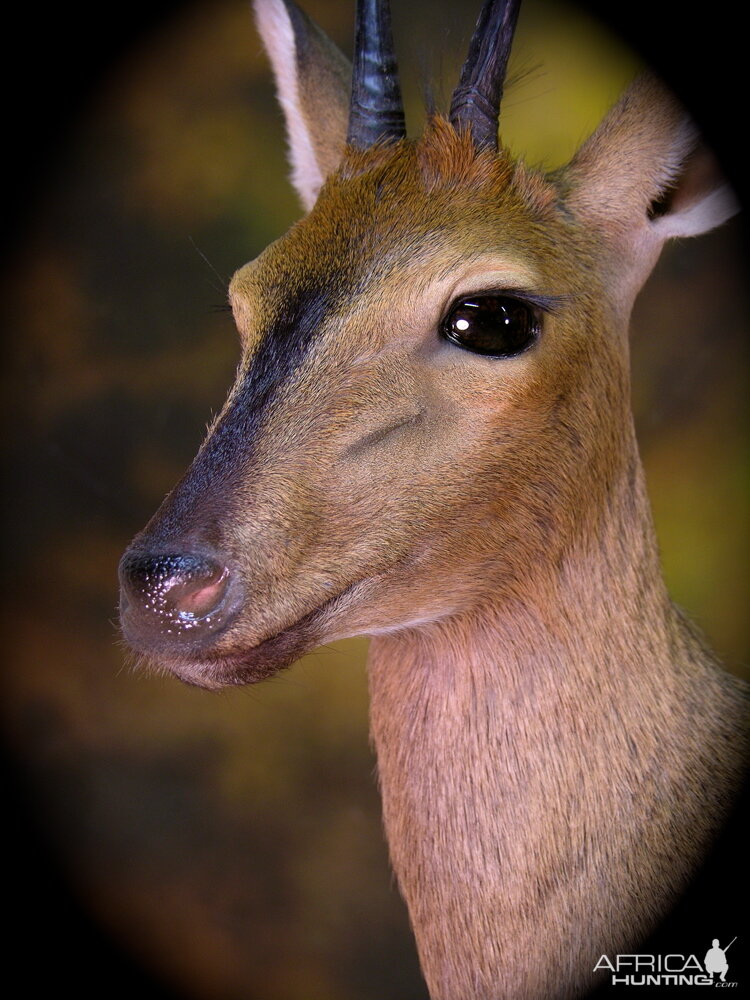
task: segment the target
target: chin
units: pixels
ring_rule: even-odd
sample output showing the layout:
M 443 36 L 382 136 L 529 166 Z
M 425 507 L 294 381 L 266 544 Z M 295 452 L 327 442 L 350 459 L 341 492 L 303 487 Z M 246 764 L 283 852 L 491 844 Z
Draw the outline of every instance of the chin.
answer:
M 174 676 L 186 684 L 208 690 L 216 690 L 258 683 L 271 677 L 290 666 L 304 655 L 321 644 L 308 625 L 301 623 L 253 647 L 243 648 L 240 644 L 227 650 L 175 655 L 143 651 L 140 655 L 141 662 L 154 672 Z

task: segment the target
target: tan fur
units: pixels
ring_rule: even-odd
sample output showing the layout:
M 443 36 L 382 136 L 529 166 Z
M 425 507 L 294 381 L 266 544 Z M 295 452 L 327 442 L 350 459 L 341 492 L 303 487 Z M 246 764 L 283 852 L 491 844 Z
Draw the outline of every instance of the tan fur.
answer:
M 238 618 L 201 658 L 161 654 L 159 660 L 188 681 L 210 687 L 258 681 L 321 642 L 361 633 L 373 635 L 370 663 L 373 729 L 392 861 L 410 913 L 426 978 L 434 1000 L 573 998 L 589 983 L 599 954 L 632 948 L 668 909 L 710 842 L 740 776 L 742 717 L 739 686 L 720 670 L 670 602 L 662 581 L 630 411 L 626 330 L 630 306 L 668 231 L 699 229 L 717 217 L 692 215 L 713 187 L 687 183 L 695 134 L 658 84 L 640 81 L 566 170 L 548 178 L 513 161 L 507 153 L 478 152 L 442 118 L 433 119 L 422 138 L 345 155 L 305 219 L 234 277 L 230 292 L 245 351 L 238 381 L 214 427 L 237 412 L 266 317 L 278 314 L 302 281 L 328 283 L 339 296 L 323 317 L 311 350 L 277 393 L 254 432 L 253 447 L 214 493 L 187 475 L 174 494 L 194 496 L 183 537 L 209 541 L 242 579 L 249 597 Z M 439 322 L 456 296 L 498 287 L 557 297 L 534 349 L 504 361 L 468 354 L 438 337 Z M 146 531 L 155 532 L 176 504 L 174 496 Z M 650 206 L 670 193 L 672 208 L 649 215 Z

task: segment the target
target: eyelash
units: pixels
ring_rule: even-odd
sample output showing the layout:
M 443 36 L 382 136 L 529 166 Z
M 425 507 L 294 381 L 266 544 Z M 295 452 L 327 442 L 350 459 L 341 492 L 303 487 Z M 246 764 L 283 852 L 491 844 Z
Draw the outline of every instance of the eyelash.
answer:
M 571 296 L 567 295 L 549 295 L 512 287 L 493 287 L 464 292 L 460 295 L 454 296 L 444 315 L 459 302 L 469 298 L 490 296 L 504 297 L 516 299 L 546 314 L 552 314 L 570 300 Z

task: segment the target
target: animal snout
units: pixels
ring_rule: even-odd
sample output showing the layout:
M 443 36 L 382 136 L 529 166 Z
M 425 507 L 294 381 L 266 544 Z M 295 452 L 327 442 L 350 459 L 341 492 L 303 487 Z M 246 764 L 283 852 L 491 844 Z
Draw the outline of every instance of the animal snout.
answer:
M 237 590 L 237 581 L 228 567 L 216 557 L 197 553 L 156 554 L 130 552 L 125 554 L 120 565 L 121 603 L 120 609 L 123 628 L 127 640 L 142 649 L 162 649 L 174 645 L 194 644 L 214 635 L 233 617 L 233 607 L 237 602 L 231 600 L 231 592 Z

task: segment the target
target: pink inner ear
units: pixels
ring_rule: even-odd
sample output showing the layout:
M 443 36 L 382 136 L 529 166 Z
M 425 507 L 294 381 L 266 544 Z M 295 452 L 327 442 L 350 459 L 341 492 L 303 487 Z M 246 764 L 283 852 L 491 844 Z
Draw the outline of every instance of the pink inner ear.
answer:
M 670 212 L 680 212 L 687 209 L 693 204 L 720 186 L 723 182 L 721 170 L 717 160 L 713 153 L 705 145 L 700 144 L 688 159 L 670 202 Z

